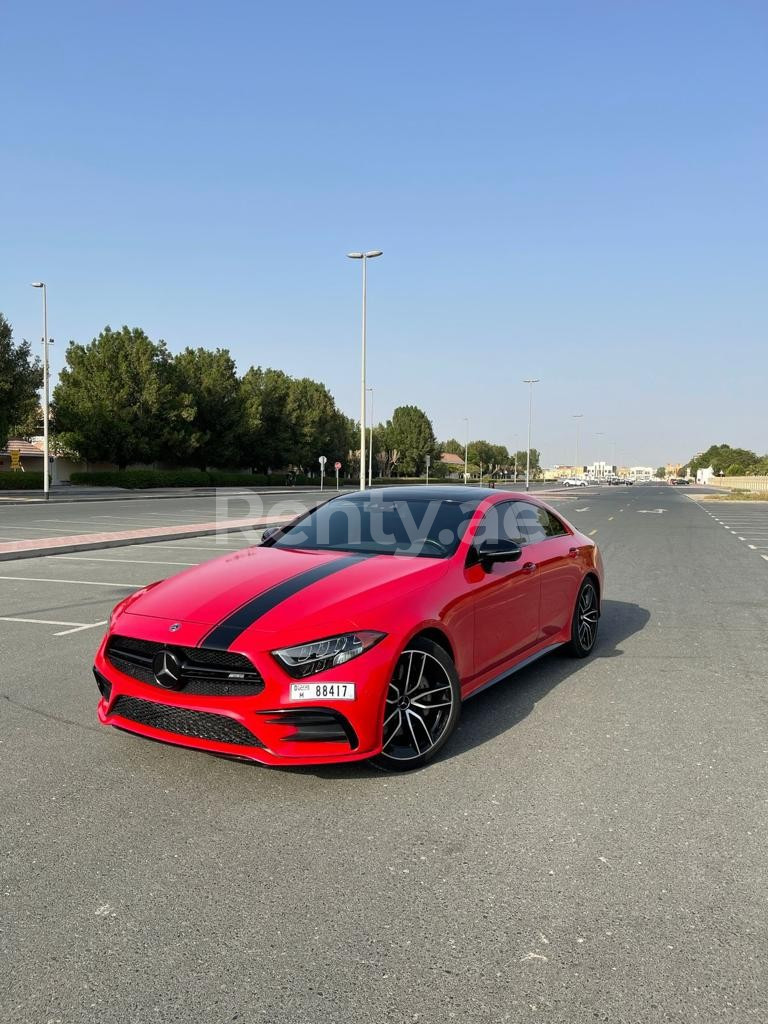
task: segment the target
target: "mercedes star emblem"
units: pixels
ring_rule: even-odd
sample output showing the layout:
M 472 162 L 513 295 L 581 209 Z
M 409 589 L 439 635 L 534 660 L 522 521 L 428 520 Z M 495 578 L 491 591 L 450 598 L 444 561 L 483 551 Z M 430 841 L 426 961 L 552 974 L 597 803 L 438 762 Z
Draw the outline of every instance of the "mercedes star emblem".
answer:
M 155 656 L 152 663 L 152 668 L 156 682 L 159 686 L 169 689 L 182 689 L 182 668 L 180 660 L 173 652 L 166 650 L 161 650 Z

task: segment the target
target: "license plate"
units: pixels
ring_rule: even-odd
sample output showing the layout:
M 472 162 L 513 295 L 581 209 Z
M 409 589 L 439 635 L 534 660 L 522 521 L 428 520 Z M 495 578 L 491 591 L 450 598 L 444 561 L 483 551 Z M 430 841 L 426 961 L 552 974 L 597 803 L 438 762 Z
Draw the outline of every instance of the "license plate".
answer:
M 332 683 L 292 683 L 290 690 L 290 700 L 300 701 L 325 700 L 355 700 L 355 683 L 341 682 Z

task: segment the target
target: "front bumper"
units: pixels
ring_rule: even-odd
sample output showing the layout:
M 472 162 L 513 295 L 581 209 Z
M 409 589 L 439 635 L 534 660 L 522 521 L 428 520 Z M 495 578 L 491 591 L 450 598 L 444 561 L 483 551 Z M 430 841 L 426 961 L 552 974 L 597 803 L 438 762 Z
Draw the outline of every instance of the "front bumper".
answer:
M 101 696 L 97 713 L 101 723 L 163 742 L 270 765 L 307 765 L 361 760 L 380 753 L 385 695 L 398 653 L 389 637 L 352 662 L 310 678 L 311 682 L 356 682 L 355 701 L 290 701 L 290 679 L 266 652 L 247 654 L 265 681 L 262 693 L 246 696 L 212 696 L 170 690 L 136 679 L 117 668 L 107 657 L 107 636 L 97 652 L 93 670 Z

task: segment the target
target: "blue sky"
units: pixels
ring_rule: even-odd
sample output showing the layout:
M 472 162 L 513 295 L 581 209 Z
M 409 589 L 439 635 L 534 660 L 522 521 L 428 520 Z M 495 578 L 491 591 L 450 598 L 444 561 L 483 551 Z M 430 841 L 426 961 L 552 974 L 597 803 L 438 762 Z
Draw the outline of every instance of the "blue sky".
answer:
M 472 436 L 523 447 L 527 420 L 527 375 L 543 378 L 535 393 L 533 441 L 548 463 L 574 460 L 574 413 L 581 413 L 581 456 L 619 461 L 655 465 L 718 442 L 768 450 L 767 351 L 768 7 L 764 2 L 531 0 L 526 3 L 238 3 L 74 3 L 3 4 L 0 307 L 21 337 L 40 338 L 40 295 L 27 282 L 46 279 L 57 366 L 67 339 L 89 340 L 106 324 L 140 326 L 176 351 L 190 344 L 230 347 L 242 371 L 252 362 L 322 379 L 348 414 L 358 415 L 360 266 L 343 255 L 351 249 L 382 248 L 369 273 L 369 383 L 374 386 L 377 420 L 405 402 L 427 409 L 439 437 L 462 436 L 468 415 Z

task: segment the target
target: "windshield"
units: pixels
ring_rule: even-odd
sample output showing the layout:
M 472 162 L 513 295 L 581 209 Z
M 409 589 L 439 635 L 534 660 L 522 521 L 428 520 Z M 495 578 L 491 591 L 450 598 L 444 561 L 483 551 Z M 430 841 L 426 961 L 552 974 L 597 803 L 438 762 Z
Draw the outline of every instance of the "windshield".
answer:
M 480 500 L 461 501 L 442 498 L 389 498 L 379 495 L 362 495 L 335 499 L 320 507 L 289 527 L 271 543 L 280 548 L 320 550 L 324 549 L 376 554 L 407 555 L 420 557 L 447 558 L 455 552 Z

